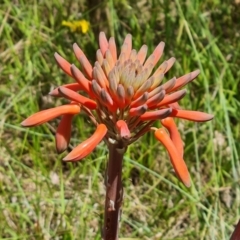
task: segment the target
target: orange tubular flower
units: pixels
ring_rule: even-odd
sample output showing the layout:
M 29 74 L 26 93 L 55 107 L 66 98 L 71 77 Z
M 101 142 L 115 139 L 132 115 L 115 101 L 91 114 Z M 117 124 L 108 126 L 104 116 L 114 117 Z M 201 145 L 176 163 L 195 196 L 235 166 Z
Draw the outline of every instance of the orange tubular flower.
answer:
M 61 153 L 65 151 L 69 144 L 70 139 L 71 135 L 71 129 L 72 119 L 74 115 L 63 115 L 61 120 L 56 131 L 55 139 L 56 143 L 56 148 L 58 153 Z
M 40 125 L 53 119 L 59 116 L 63 115 L 68 114 L 72 115 L 80 113 L 80 105 L 78 104 L 69 104 L 65 105 L 49 109 L 41 111 L 32 115 L 22 122 L 21 125 L 25 127 L 31 127 Z
M 104 137 L 106 135 L 107 131 L 107 127 L 103 124 L 99 124 L 97 127 L 96 131 L 94 133 L 91 137 L 80 144 L 69 153 L 63 160 L 66 161 L 76 161 L 80 160 L 90 154 L 93 150 Z
M 183 157 L 183 142 L 181 138 L 180 134 L 174 121 L 173 118 L 169 117 L 166 118 L 161 120 L 162 125 L 166 128 L 167 128 L 168 131 L 171 139 L 178 152 L 181 157 Z
M 63 87 L 67 88 L 76 92 L 76 91 L 83 90 L 81 86 L 77 83 L 69 83 L 71 84 L 66 84 L 61 87 Z M 59 88 L 56 88 L 50 92 L 49 91 L 49 95 L 56 97 L 61 97 L 61 94 L 59 92 Z
M 94 134 L 90 138 L 83 142 L 64 158 L 65 161 L 75 161 L 80 160 L 89 154 L 103 138 L 108 145 L 118 143 L 124 148 L 135 141 L 144 134 L 153 129 L 152 127 L 155 122 L 160 120 L 161 124 L 168 130 L 168 134 L 163 128 L 155 131 L 155 136 L 164 146 L 168 152 L 173 166 L 178 177 L 186 186 L 190 186 L 190 177 L 185 163 L 183 159 L 183 143 L 174 121 L 174 117 L 197 122 L 204 122 L 212 119 L 214 115 L 195 111 L 183 110 L 179 108 L 178 101 L 186 95 L 186 90 L 180 89 L 196 78 L 200 73 L 198 69 L 180 77 L 175 77 L 161 84 L 165 75 L 174 64 L 176 58 L 171 58 L 158 66 L 155 72 L 152 71 L 156 66 L 163 53 L 165 44 L 161 41 L 151 55 L 147 59 L 147 46 L 143 45 L 139 51 L 132 48 L 132 37 L 129 33 L 125 39 L 120 52 L 118 55 L 114 38 L 107 39 L 102 31 L 99 36 L 99 48 L 96 53 L 96 62 L 92 65 L 83 52 L 76 43 L 73 46 L 73 50 L 76 57 L 82 66 L 83 71 L 79 70 L 75 65 L 70 63 L 57 53 L 55 53 L 55 59 L 60 68 L 76 82 L 60 86 L 49 93 L 55 97 L 63 97 L 72 103 L 47 110 L 34 114 L 22 122 L 22 126 L 30 127 L 39 125 L 59 116 L 63 115 L 62 119 L 56 132 L 56 147 L 58 152 L 62 152 L 66 149 L 70 139 L 71 125 L 72 117 L 80 112 L 80 106 L 82 107 L 97 128 Z
M 185 185 L 185 186 L 190 187 L 191 184 L 190 179 L 189 173 L 186 165 L 179 152 L 166 132 L 163 128 L 161 128 L 155 131 L 155 135 L 156 139 L 160 141 L 164 146 L 167 150 L 169 154 L 172 164 L 176 173 L 180 179 Z

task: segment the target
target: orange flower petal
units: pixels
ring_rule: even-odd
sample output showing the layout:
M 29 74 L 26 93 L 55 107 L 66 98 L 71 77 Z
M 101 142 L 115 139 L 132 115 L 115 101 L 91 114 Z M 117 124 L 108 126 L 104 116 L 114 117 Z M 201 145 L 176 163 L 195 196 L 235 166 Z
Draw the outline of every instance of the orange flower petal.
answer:
M 100 92 L 100 98 L 99 100 L 105 105 L 110 109 L 108 110 L 115 112 L 117 108 L 117 106 L 115 102 L 113 100 L 110 94 L 106 90 L 102 88 Z
M 143 45 L 137 54 L 137 58 L 140 62 L 140 64 L 143 64 L 145 60 L 147 55 L 147 51 L 148 49 L 147 45 Z
M 171 113 L 172 109 L 170 108 L 165 108 L 167 109 L 163 109 L 155 111 L 146 112 L 142 115 L 140 117 L 141 120 L 144 121 L 156 120 L 161 119 L 168 117 Z
M 182 158 L 183 156 L 183 142 L 181 138 L 180 134 L 174 121 L 173 118 L 169 117 L 166 118 L 161 120 L 162 125 L 167 129 L 170 135 L 170 137 L 172 141 L 179 153 Z
M 59 93 L 66 98 L 72 101 L 78 102 L 83 105 L 90 109 L 96 109 L 97 104 L 96 103 L 96 102 L 77 93 L 67 88 L 63 87 L 59 87 Z
M 126 106 L 125 101 L 125 90 L 122 84 L 119 84 L 117 87 L 117 103 L 118 107 L 122 109 L 123 108 Z
M 87 79 L 85 77 L 79 69 L 73 64 L 72 64 L 70 68 L 72 75 L 79 85 L 81 86 L 82 90 L 83 90 L 88 93 L 90 92 L 90 81 Z
M 107 131 L 107 127 L 103 124 L 99 124 L 96 130 L 91 137 L 80 144 L 69 153 L 63 160 L 66 161 L 77 161 L 82 159 L 91 153 L 99 143 L 104 137 L 106 135 Z
M 126 36 L 123 44 L 126 44 L 127 46 L 126 52 L 125 53 L 125 57 L 128 58 L 129 58 L 132 48 L 132 35 L 131 34 L 127 34 Z
M 108 80 L 100 64 L 101 63 L 96 62 L 94 67 L 93 70 L 93 79 L 95 79 L 99 84 L 102 88 L 106 89 L 109 84 Z M 106 54 L 107 55 L 108 55 L 107 53 L 110 53 L 109 49 L 108 51 L 107 49 Z
M 139 116 L 143 114 L 147 111 L 148 108 L 146 104 L 142 105 L 134 108 L 131 108 L 129 111 L 129 115 L 133 117 L 135 116 Z
M 155 49 L 153 53 L 151 54 L 154 55 L 154 60 L 153 65 L 155 66 L 161 57 L 162 56 L 165 45 L 165 44 L 164 42 L 160 42 L 156 48 Z
M 185 75 L 180 77 L 176 80 L 176 84 L 175 85 L 171 90 L 172 91 L 176 90 L 184 86 L 189 83 L 189 82 L 193 80 L 200 74 L 200 70 L 196 70 L 194 71 L 189 73 Z
M 171 67 L 172 67 L 176 60 L 174 57 L 172 57 L 168 60 L 167 61 L 167 67 L 164 72 L 164 74 L 168 72 Z
M 203 122 L 208 121 L 212 119 L 213 119 L 214 115 L 205 113 L 203 112 L 197 111 L 183 110 L 177 109 L 173 109 L 173 110 L 170 116 L 184 119 L 197 122 Z
M 112 36 L 109 40 L 109 44 L 108 48 L 110 51 L 113 58 L 114 63 L 113 61 L 114 65 L 115 64 L 117 60 L 117 50 L 115 40 Z
M 159 86 L 159 85 L 162 81 L 164 77 L 164 73 L 167 67 L 167 61 L 164 61 L 157 69 L 153 75 L 152 75 L 155 79 L 154 83 L 151 87 L 151 89 L 153 89 L 158 86 Z
M 52 108 L 38 112 L 32 115 L 22 122 L 21 125 L 25 127 L 31 127 L 40 125 L 59 116 L 67 114 L 78 114 L 80 111 L 80 106 L 77 104 L 66 104 L 68 105 L 63 105 L 58 107 Z
M 106 90 L 101 88 L 97 82 L 96 80 L 92 80 L 91 84 L 91 88 L 93 93 L 96 99 L 97 98 L 99 100 L 101 104 L 106 106 L 108 107 L 110 111 L 115 112 L 117 108 L 117 106 L 115 102 L 113 100 L 111 96 Z
M 150 90 L 152 85 L 153 85 L 154 81 L 154 77 L 151 77 L 143 83 L 137 90 L 134 95 L 133 98 L 135 100 L 140 97 L 145 93 Z
M 57 63 L 62 70 L 68 75 L 72 77 L 71 70 L 70 71 L 71 66 L 72 65 L 57 53 L 55 53 L 54 56 Z
M 101 51 L 103 56 L 105 57 L 105 52 L 107 51 L 109 43 L 108 42 L 106 36 L 104 32 L 100 32 L 99 37 L 99 41 L 100 49 Z
M 179 106 L 178 102 L 172 102 L 174 103 L 170 103 L 169 102 L 168 107 L 170 107 L 174 109 L 181 109 L 180 104 Z
M 109 65 L 110 69 L 113 69 L 114 65 L 115 66 L 114 62 L 113 57 L 110 50 L 108 48 L 105 54 L 105 58 L 107 61 Z M 96 65 L 97 61 L 96 63 L 95 61 L 95 67 Z M 103 69 L 101 68 L 100 68 L 101 70 Z M 104 76 L 105 78 L 105 73 Z M 100 63 L 99 64 L 100 66 Z
M 80 62 L 83 67 L 83 68 L 85 71 L 85 72 L 90 79 L 92 78 L 92 68 L 93 70 L 92 66 L 83 52 L 75 42 L 73 45 L 73 49 L 76 57 L 79 62 Z
M 156 108 L 158 103 L 162 101 L 164 99 L 165 95 L 165 90 L 163 90 L 161 91 L 150 98 L 148 99 L 146 103 L 149 109 L 154 108 Z
M 141 95 L 141 96 L 136 99 L 132 101 L 131 100 L 130 107 L 130 108 L 134 108 L 142 105 L 145 104 L 148 99 L 148 94 L 149 96 L 148 92 L 146 92 Z
M 182 90 L 180 90 L 173 93 L 169 95 L 166 95 L 162 101 L 157 104 L 157 107 L 159 107 L 167 105 L 178 101 L 182 99 L 186 94 L 186 90 L 184 89 Z
M 75 91 L 83 90 L 82 86 L 81 86 L 77 83 L 69 83 L 71 84 L 66 84 L 61 86 L 69 89 Z M 56 97 L 61 97 L 61 94 L 60 94 L 58 89 L 60 88 L 58 87 L 56 88 L 50 92 L 49 91 L 49 95 Z
M 118 122 L 117 120 L 116 127 L 119 134 L 122 138 L 126 138 L 126 139 L 130 138 L 131 134 L 130 135 L 130 131 L 127 124 L 124 120 L 119 120 Z
M 165 83 L 161 85 L 162 89 L 164 89 L 166 92 L 167 93 L 173 88 L 176 82 L 176 77 L 173 77 L 173 78 L 169 80 Z
M 96 53 L 96 59 L 98 63 L 102 66 L 104 58 L 103 57 L 102 53 L 100 49 L 98 49 Z
M 162 143 L 168 152 L 173 167 L 176 173 L 180 179 L 184 184 L 186 187 L 190 187 L 191 185 L 190 176 L 186 165 L 183 159 L 180 155 L 178 151 L 174 145 L 172 141 L 165 130 L 162 128 L 159 129 L 155 131 L 155 135 L 156 139 Z
M 56 144 L 56 148 L 58 153 L 61 153 L 65 151 L 69 144 L 70 139 L 71 135 L 71 129 L 72 119 L 74 115 L 63 115 L 61 120 L 56 131 L 55 138 Z

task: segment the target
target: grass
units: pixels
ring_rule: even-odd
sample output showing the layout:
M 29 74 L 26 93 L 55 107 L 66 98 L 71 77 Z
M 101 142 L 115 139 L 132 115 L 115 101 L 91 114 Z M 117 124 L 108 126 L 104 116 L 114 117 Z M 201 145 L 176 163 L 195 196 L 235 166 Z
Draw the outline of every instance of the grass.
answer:
M 53 132 L 57 121 L 32 129 L 21 128 L 20 122 L 34 112 L 61 104 L 61 99 L 53 99 L 47 96 L 50 89 L 63 83 L 70 83 L 71 79 L 59 71 L 52 54 L 57 51 L 71 62 L 76 63 L 71 45 L 76 41 L 93 63 L 97 46 L 98 31 L 103 30 L 109 35 L 114 35 L 119 47 L 125 35 L 129 32 L 133 35 L 134 46 L 137 50 L 145 42 L 151 52 L 160 40 L 166 43 L 164 59 L 175 56 L 178 60 L 166 77 L 179 76 L 199 68 L 201 72 L 200 76 L 188 86 L 188 94 L 180 103 L 185 108 L 214 113 L 215 117 L 211 123 L 195 124 L 185 121 L 177 122 L 185 143 L 185 158 L 191 174 L 193 185 L 190 189 L 184 188 L 175 177 L 165 150 L 159 145 L 151 134 L 144 136 L 141 140 L 130 146 L 125 158 L 123 175 L 124 179 L 125 193 L 120 236 L 143 239 L 228 239 L 240 216 L 240 167 L 239 163 L 240 141 L 240 99 L 239 95 L 240 79 L 240 36 L 238 30 L 240 26 L 239 1 L 234 1 L 230 4 L 218 0 L 214 1 L 152 1 L 63 1 L 59 0 L 49 1 L 12 1 L 6 0 L 1 3 L 0 12 L 0 184 L 0 224 L 1 239 L 101 239 L 100 234 L 103 216 L 104 190 L 104 173 L 106 166 L 107 148 L 102 144 L 88 157 L 78 164 L 62 163 L 63 154 L 58 156 L 55 151 Z M 84 115 L 75 119 L 72 142 L 73 146 L 90 136 L 93 131 Z M 63 20 L 77 20 L 85 19 L 91 22 L 91 29 L 85 35 L 80 32 L 72 32 L 60 25 Z

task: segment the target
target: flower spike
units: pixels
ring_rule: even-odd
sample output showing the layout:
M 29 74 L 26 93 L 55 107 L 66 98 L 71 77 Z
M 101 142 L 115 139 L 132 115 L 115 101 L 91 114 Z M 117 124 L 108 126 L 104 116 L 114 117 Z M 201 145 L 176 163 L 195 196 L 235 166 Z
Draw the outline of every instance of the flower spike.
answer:
M 107 132 L 107 128 L 106 125 L 102 124 L 99 124 L 96 130 L 91 137 L 80 144 L 69 153 L 63 160 L 66 161 L 78 161 L 82 159 L 91 153 L 104 137 L 105 136 Z
M 97 128 L 96 132 L 87 140 L 83 142 L 64 158 L 65 161 L 77 161 L 88 155 L 104 137 L 110 148 L 111 143 L 118 144 L 124 149 L 151 129 L 154 123 L 158 120 L 169 133 L 164 132 L 164 129 L 160 129 L 155 132 L 155 135 L 168 151 L 175 170 L 180 179 L 184 182 L 186 186 L 190 186 L 190 178 L 183 159 L 184 145 L 173 118 L 181 118 L 187 120 L 198 122 L 204 122 L 212 119 L 213 115 L 201 112 L 188 110 L 182 110 L 179 105 L 179 101 L 186 95 L 186 89 L 180 89 L 193 80 L 199 75 L 200 71 L 196 70 L 177 78 L 176 77 L 164 82 L 165 75 L 172 67 L 176 60 L 174 56 L 160 63 L 158 62 L 163 54 L 165 43 L 161 41 L 147 58 L 148 47 L 144 44 L 139 50 L 133 49 L 132 37 L 129 33 L 125 38 L 119 54 L 118 53 L 115 40 L 112 36 L 109 41 L 104 32 L 99 33 L 99 48 L 96 53 L 96 60 L 92 65 L 80 47 L 75 42 L 73 45 L 73 51 L 83 70 L 78 69 L 75 65 L 70 63 L 57 53 L 54 56 L 59 67 L 68 75 L 74 79 L 77 83 L 65 84 L 51 91 L 49 94 L 56 97 L 63 97 L 73 102 L 64 106 L 42 111 L 31 116 L 22 122 L 22 126 L 36 126 L 59 116 L 63 116 L 56 131 L 56 148 L 59 153 L 64 151 L 69 144 L 71 132 L 71 124 L 73 116 L 80 112 L 80 106 L 82 106 L 84 111 Z M 104 136 L 108 133 L 108 137 Z
M 69 104 L 35 113 L 22 122 L 22 126 L 27 127 L 37 126 L 57 117 L 62 116 L 55 135 L 57 153 L 61 153 L 67 148 L 70 141 L 72 118 L 79 113 L 81 107 L 92 123 L 97 127 L 92 136 L 73 149 L 63 160 L 68 161 L 78 161 L 90 154 L 103 138 L 109 150 L 109 159 L 106 174 L 106 191 L 105 216 L 103 239 L 118 239 L 118 232 L 117 225 L 122 202 L 122 166 L 123 156 L 129 145 L 151 130 L 155 130 L 155 137 L 167 150 L 172 164 L 177 176 L 189 188 L 191 184 L 189 173 L 183 158 L 184 152 L 184 145 L 173 118 L 180 118 L 197 122 L 204 122 L 212 119 L 213 115 L 206 113 L 181 109 L 178 102 L 186 95 L 186 90 L 182 88 L 196 78 L 200 72 L 199 69 L 179 77 L 174 77 L 168 81 L 164 81 L 165 75 L 172 67 L 176 59 L 173 57 L 160 63 L 158 62 L 163 54 L 165 43 L 161 42 L 157 45 L 152 54 L 147 57 L 148 48 L 145 44 L 139 50 L 133 49 L 132 36 L 128 33 L 118 54 L 115 40 L 112 36 L 109 41 L 103 31 L 99 35 L 99 48 L 96 53 L 96 61 L 91 63 L 77 43 L 73 44 L 73 51 L 82 68 L 82 71 L 66 60 L 57 53 L 53 54 L 57 63 L 62 70 L 76 81 L 77 83 L 65 84 L 53 90 L 49 94 L 56 97 L 63 97 L 72 102 Z M 152 127 L 157 120 L 164 128 L 157 129 Z

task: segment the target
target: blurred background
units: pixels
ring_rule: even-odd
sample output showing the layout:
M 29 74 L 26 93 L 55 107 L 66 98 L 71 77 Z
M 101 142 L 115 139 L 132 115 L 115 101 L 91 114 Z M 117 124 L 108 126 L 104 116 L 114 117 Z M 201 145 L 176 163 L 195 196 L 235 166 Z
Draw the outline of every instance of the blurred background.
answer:
M 183 75 L 196 69 L 202 70 L 200 76 L 187 87 L 188 93 L 180 103 L 183 108 L 213 113 L 216 117 L 211 122 L 198 124 L 186 121 L 177 121 L 185 146 L 184 158 L 189 168 L 193 183 L 191 189 L 186 189 L 176 178 L 165 150 L 154 138 L 152 134 L 148 134 L 129 147 L 124 162 L 123 176 L 124 186 L 124 201 L 120 232 L 120 237 L 143 239 L 228 239 L 240 216 L 240 122 L 240 1 L 199 0 L 191 1 L 142 0 L 138 1 L 118 0 L 94 0 L 84 1 L 62 0 L 42 1 L 22 0 L 0 0 L 0 223 L 0 236 L 4 239 L 101 239 L 105 193 L 104 180 L 107 150 L 103 143 L 89 156 L 79 163 L 64 163 L 60 160 L 67 154 L 57 155 L 55 150 L 54 133 L 58 120 L 33 129 L 25 129 L 19 125 L 26 117 L 40 110 L 60 105 L 62 100 L 49 97 L 47 93 L 57 85 L 74 82 L 57 67 L 53 55 L 56 51 L 72 63 L 77 64 L 72 48 L 73 43 L 77 43 L 93 64 L 98 46 L 98 33 L 103 30 L 108 37 L 114 36 L 119 48 L 127 32 L 132 34 L 134 48 L 138 50 L 142 44 L 148 44 L 149 54 L 161 40 L 166 43 L 164 55 L 161 62 L 175 56 L 177 61 L 166 76 L 165 80 Z M 94 130 L 84 114 L 74 119 L 71 146 L 75 146 L 90 136 Z

